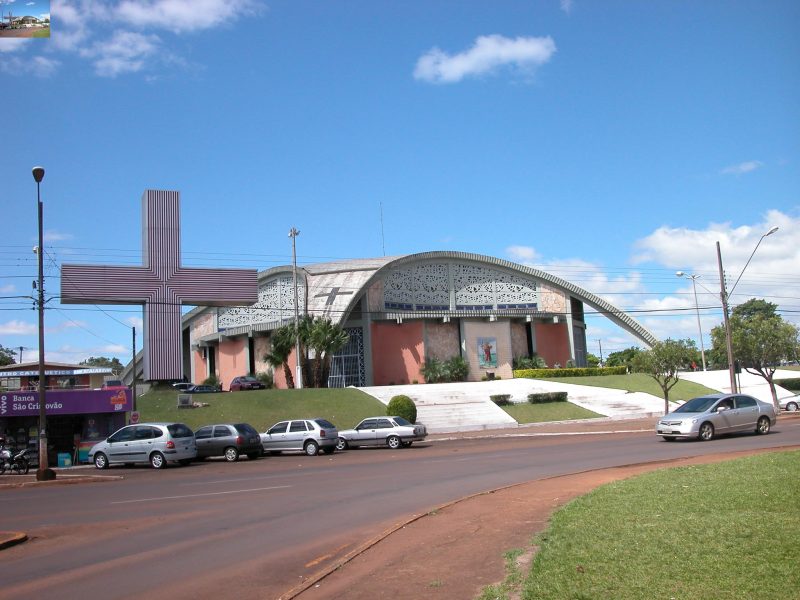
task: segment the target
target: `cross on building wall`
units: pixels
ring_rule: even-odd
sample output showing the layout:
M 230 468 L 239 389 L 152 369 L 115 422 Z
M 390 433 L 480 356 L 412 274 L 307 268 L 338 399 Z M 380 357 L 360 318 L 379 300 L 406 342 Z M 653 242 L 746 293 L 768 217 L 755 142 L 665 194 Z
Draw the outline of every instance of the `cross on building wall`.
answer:
M 317 298 L 327 297 L 326 302 L 326 306 L 332 305 L 337 295 L 350 295 L 354 293 L 353 291 L 338 291 L 342 288 L 338 287 L 332 287 L 330 292 L 315 295 L 314 297 Z
M 154 381 L 178 380 L 183 377 L 181 305 L 220 306 L 253 305 L 258 299 L 257 271 L 253 269 L 211 269 L 182 267 L 180 255 L 180 194 L 176 191 L 146 190 L 142 197 L 142 238 L 143 266 L 132 266 L 61 265 L 61 302 L 67 304 L 138 304 L 144 306 L 144 379 Z

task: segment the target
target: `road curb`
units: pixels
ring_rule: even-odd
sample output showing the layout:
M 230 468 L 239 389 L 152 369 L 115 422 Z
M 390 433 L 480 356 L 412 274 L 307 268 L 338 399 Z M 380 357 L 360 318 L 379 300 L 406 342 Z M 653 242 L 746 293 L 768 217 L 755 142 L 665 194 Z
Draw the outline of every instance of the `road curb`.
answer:
M 0 550 L 19 544 L 27 540 L 28 538 L 27 534 L 20 532 L 0 532 Z

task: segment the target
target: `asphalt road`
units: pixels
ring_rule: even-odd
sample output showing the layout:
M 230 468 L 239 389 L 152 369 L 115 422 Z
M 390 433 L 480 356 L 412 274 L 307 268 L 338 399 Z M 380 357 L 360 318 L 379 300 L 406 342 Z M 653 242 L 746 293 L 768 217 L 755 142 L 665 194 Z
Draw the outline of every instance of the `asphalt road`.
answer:
M 769 436 L 743 435 L 704 442 L 665 443 L 651 434 L 633 434 L 513 438 L 469 439 L 423 444 L 400 450 L 364 449 L 314 457 L 287 455 L 237 463 L 208 462 L 156 471 L 145 468 L 117 468 L 104 472 L 124 478 L 102 483 L 17 488 L 0 491 L 0 529 L 28 532 L 31 541 L 2 551 L 0 598 L 83 599 L 153 596 L 173 598 L 276 598 L 322 567 L 403 519 L 472 493 L 550 476 L 608 467 L 730 451 L 800 445 L 800 419 L 781 420 Z

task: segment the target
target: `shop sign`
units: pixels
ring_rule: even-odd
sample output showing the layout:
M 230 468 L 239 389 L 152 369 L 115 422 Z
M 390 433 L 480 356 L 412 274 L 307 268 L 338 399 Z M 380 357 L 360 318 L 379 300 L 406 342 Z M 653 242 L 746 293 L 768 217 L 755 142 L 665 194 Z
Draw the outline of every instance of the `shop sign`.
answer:
M 123 412 L 130 411 L 132 407 L 132 393 L 130 389 L 123 390 L 68 390 L 48 391 L 45 396 L 46 402 L 45 408 L 48 415 L 84 414 Z M 23 392 L 17 391 L 0 393 L 0 417 L 39 416 L 39 409 L 38 392 Z

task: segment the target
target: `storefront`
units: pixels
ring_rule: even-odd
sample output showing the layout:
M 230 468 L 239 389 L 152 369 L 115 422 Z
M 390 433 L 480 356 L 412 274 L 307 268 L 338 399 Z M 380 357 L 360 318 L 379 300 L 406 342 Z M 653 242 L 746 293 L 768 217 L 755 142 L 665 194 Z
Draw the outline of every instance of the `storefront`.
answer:
M 130 389 L 111 390 L 47 390 L 46 395 L 46 426 L 48 442 L 48 463 L 56 466 L 66 454 L 72 463 L 85 462 L 89 448 L 126 424 L 127 413 L 132 410 L 132 393 Z M 36 453 L 38 446 L 39 404 L 37 391 L 8 391 L 0 393 L 0 433 L 13 445 L 18 448 L 28 447 Z

